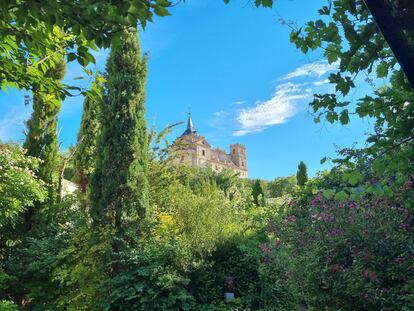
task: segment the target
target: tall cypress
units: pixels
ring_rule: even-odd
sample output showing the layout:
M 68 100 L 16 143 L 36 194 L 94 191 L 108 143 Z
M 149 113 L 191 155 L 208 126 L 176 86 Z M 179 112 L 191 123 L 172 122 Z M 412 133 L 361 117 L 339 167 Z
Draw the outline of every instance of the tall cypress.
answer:
M 263 186 L 262 187 L 262 183 L 258 178 L 254 183 L 252 187 L 252 192 L 254 203 L 258 206 L 263 206 L 265 202 Z
M 101 109 L 101 132 L 97 144 L 95 170 L 92 175 L 90 187 L 91 215 L 94 225 L 100 228 L 111 228 L 116 237 L 112 245 L 114 253 L 119 252 L 121 245 L 119 241 L 124 240 L 127 232 L 137 232 L 140 221 L 143 219 L 148 202 L 148 183 L 146 177 L 148 161 L 148 146 L 147 127 L 145 117 L 145 92 L 147 69 L 146 59 L 141 54 L 137 30 L 133 28 L 122 32 L 120 43 L 112 48 L 106 67 L 107 76 L 105 86 L 106 90 Z
M 98 74 L 97 74 L 91 88 L 93 96 L 85 96 L 83 104 L 83 109 L 80 127 L 77 139 L 77 150 L 75 156 L 75 179 L 79 187 L 81 194 L 85 195 L 90 178 L 94 170 L 95 166 L 96 149 L 97 139 L 100 129 L 100 125 L 99 114 L 102 103 L 102 92 L 103 94 L 102 77 Z
M 308 180 L 307 169 L 306 164 L 302 161 L 301 161 L 298 166 L 298 170 L 296 176 L 297 180 L 297 184 L 300 186 L 304 186 Z
M 31 117 L 27 122 L 28 129 L 24 147 L 27 151 L 27 154 L 41 159 L 41 163 L 38 172 L 38 177 L 45 182 L 48 192 L 48 200 L 44 203 L 50 206 L 57 200 L 58 178 L 59 152 L 57 128 L 58 122 L 58 116 L 61 106 L 61 96 L 57 93 L 55 94 L 45 93 L 40 85 L 33 85 L 33 111 Z M 60 82 L 64 77 L 66 70 L 66 63 L 63 59 L 46 73 L 46 76 L 53 78 L 56 82 Z M 25 223 L 27 230 L 32 227 L 33 216 L 35 208 L 39 208 L 41 204 L 36 204 L 36 207 L 29 207 L 25 214 Z

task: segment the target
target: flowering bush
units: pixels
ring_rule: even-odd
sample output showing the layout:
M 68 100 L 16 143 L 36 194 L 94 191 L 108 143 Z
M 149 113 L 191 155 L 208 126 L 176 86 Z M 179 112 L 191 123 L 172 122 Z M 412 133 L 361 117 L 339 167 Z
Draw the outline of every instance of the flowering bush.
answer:
M 414 264 L 413 191 L 405 187 L 399 188 L 393 195 L 386 197 L 377 197 L 371 194 L 364 195 L 356 200 L 351 200 L 349 195 L 323 195 L 324 191 L 317 188 L 327 180 L 323 178 L 315 181 L 300 193 L 296 194 L 296 201 L 292 201 L 286 216 L 280 223 L 280 233 L 287 242 L 291 261 L 290 272 L 290 280 L 298 289 L 310 310 L 412 310 L 414 306 Z

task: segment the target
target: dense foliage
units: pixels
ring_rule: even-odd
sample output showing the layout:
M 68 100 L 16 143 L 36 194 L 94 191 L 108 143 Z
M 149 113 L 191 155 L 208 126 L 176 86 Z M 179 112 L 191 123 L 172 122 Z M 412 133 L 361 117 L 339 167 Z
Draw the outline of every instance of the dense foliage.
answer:
M 377 124 L 364 149 L 341 149 L 331 170 L 310 178 L 302 161 L 296 176 L 279 177 L 270 182 L 242 180 L 232 171 L 216 172 L 210 168 L 197 169 L 177 164 L 169 146 L 160 146 L 161 138 L 171 127 L 157 135 L 154 130 L 148 133 L 145 118 L 146 57 L 141 55 L 135 26 L 124 28 L 115 35 L 105 33 L 134 22 L 150 20 L 152 12 L 165 16 L 169 2 L 121 2 L 117 4 L 78 2 L 72 7 L 50 1 L 35 8 L 30 2 L 2 4 L 0 11 L 6 30 L 15 27 L 17 47 L 10 40 L 0 43 L 0 54 L 5 44 L 43 64 L 18 85 L 36 88 L 39 75 L 46 79 L 41 91 L 34 94 L 34 109 L 25 146 L 29 151 L 12 144 L 0 144 L 0 310 L 278 310 L 406 311 L 414 309 L 414 247 L 413 92 L 362 0 L 330 2 L 320 10 L 321 18 L 291 32 L 291 39 L 304 53 L 322 47 L 329 62 L 339 61 L 338 71 L 329 77 L 338 94 L 316 94 L 312 104 L 317 122 L 324 116 L 330 122 L 348 123 L 350 113 L 373 118 Z M 104 78 L 98 76 L 91 91 L 100 96 L 85 99 L 82 121 L 77 145 L 66 155 L 58 154 L 56 125 L 61 93 L 47 82 L 58 85 L 64 65 L 51 56 L 52 64 L 25 53 L 34 46 L 21 36 L 25 26 L 41 49 L 55 49 L 62 57 L 61 40 L 74 40 L 70 33 L 79 34 L 78 54 L 68 54 L 68 58 L 89 59 L 86 47 L 94 45 L 91 36 L 103 45 L 113 43 Z M 385 84 L 357 102 L 354 111 L 346 96 L 355 86 L 356 75 L 364 70 L 386 80 Z M 79 189 L 56 201 L 57 177 L 72 176 Z M 0 68 L 0 83 L 8 83 L 20 75 L 22 56 L 17 62 L 1 59 L 0 65 L 11 66 L 6 76 Z M 77 21 L 111 12 L 104 19 L 87 21 L 92 26 L 103 26 L 98 30 L 73 24 L 73 10 L 84 9 L 78 12 Z M 235 300 L 225 300 L 224 292 L 234 292 Z M 273 1 L 255 1 L 256 5 L 272 6 Z M 62 17 L 58 30 L 53 26 L 55 17 Z M 58 8 L 44 16 L 46 8 Z M 56 32 L 52 38 L 44 29 Z M 132 13 L 119 16 L 126 9 Z M 34 224 L 37 230 L 27 229 Z
M 46 197 L 45 183 L 36 175 L 39 168 L 39 159 L 26 155 L 26 150 L 16 145 L 8 145 L 0 144 L 0 242 L 1 245 L 5 245 L 11 236 L 8 231 L 13 229 L 17 224 L 21 223 L 22 214 L 31 206 L 36 202 L 43 202 Z
M 414 268 L 412 261 L 414 253 L 413 226 L 413 186 L 396 187 L 395 192 L 384 197 L 369 194 L 353 199 L 344 195 L 343 190 L 353 187 L 346 178 L 346 173 L 334 170 L 313 180 L 301 191 L 294 194 L 294 199 L 290 202 L 286 217 L 279 224 L 278 230 L 281 238 L 291 252 L 291 280 L 297 284 L 305 302 L 311 310 L 333 310 L 339 306 L 344 310 L 410 310 L 414 307 L 412 299 L 414 293 L 412 283 Z M 362 183 L 372 184 L 372 180 L 366 180 Z
M 61 106 L 61 99 L 58 93 L 54 92 L 52 93 L 40 92 L 39 87 L 36 85 L 33 86 L 33 112 L 31 117 L 27 122 L 28 129 L 24 146 L 27 151 L 28 155 L 39 158 L 43 163 L 39 168 L 38 175 L 46 184 L 48 191 L 48 204 L 52 205 L 57 200 L 58 180 L 59 176 L 58 172 L 59 152 L 57 127 L 58 121 L 58 116 Z M 55 67 L 47 71 L 46 75 L 52 79 L 59 84 L 65 75 L 66 68 L 66 64 L 62 59 Z M 26 214 L 27 222 L 27 227 L 30 228 L 34 211 L 30 208 Z
M 61 60 L 61 56 L 65 55 L 68 62 L 76 60 L 84 67 L 96 61 L 89 49 L 107 48 L 111 45 L 119 44 L 122 30 L 132 26 L 136 28 L 137 22 L 143 27 L 152 20 L 154 15 L 163 16 L 169 15 L 168 9 L 172 4 L 166 0 L 125 0 L 116 2 L 87 0 L 83 1 L 43 1 L 39 2 L 10 0 L 0 2 L 0 87 L 3 89 L 7 87 L 15 87 L 29 89 L 38 84 L 46 93 L 57 92 L 62 96 L 70 95 L 69 91 L 78 88 L 60 85 L 52 78 L 44 75 L 48 70 L 57 66 Z
M 80 127 L 77 139 L 77 143 L 74 161 L 75 170 L 73 178 L 79 186 L 79 189 L 82 194 L 86 194 L 87 187 L 94 171 L 97 145 L 97 138 L 100 132 L 100 109 L 102 105 L 103 81 L 103 77 L 97 74 L 91 88 L 96 89 L 96 94 L 100 94 L 102 97 L 85 97 L 83 105 L 83 109 Z

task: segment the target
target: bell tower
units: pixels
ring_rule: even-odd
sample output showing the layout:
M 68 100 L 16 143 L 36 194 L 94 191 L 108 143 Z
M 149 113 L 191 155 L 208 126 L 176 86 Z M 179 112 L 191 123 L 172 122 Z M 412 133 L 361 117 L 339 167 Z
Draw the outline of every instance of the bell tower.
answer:
M 235 164 L 242 169 L 247 170 L 246 148 L 244 145 L 240 144 L 233 144 L 231 145 L 230 146 L 230 154 L 231 158 L 234 163 Z

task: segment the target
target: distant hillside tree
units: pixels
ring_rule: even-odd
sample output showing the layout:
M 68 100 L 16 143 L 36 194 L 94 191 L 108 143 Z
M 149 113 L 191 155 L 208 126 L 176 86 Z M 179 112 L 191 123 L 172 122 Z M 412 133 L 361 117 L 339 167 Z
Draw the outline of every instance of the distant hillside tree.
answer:
M 297 180 L 296 178 L 293 174 L 292 176 L 284 177 L 279 177 L 268 183 L 267 192 L 269 196 L 273 198 L 280 197 L 292 191 L 292 190 L 297 184 Z
M 300 187 L 301 186 L 305 185 L 308 180 L 307 168 L 306 164 L 302 161 L 301 161 L 298 166 L 298 170 L 296 175 L 297 183 Z
M 95 227 L 102 228 L 109 228 L 111 232 L 113 253 L 119 252 L 126 235 L 127 229 L 136 237 L 140 221 L 143 219 L 148 202 L 148 184 L 146 175 L 147 171 L 149 153 L 147 127 L 145 117 L 145 90 L 147 71 L 146 58 L 142 57 L 136 28 L 131 28 L 122 32 L 120 43 L 112 47 L 106 66 L 107 75 L 105 85 L 106 89 L 101 110 L 101 133 L 97 143 L 95 170 L 92 175 L 90 185 L 91 215 Z
M 254 203 L 259 206 L 264 205 L 264 191 L 262 181 L 261 183 L 260 179 L 256 179 L 252 187 L 252 192 Z
M 83 107 L 82 117 L 79 131 L 77 139 L 77 148 L 74 161 L 75 163 L 75 180 L 82 194 L 86 194 L 87 187 L 91 176 L 94 170 L 95 166 L 96 149 L 97 139 L 100 129 L 100 118 L 99 114 L 102 103 L 102 97 L 94 96 L 95 97 L 85 96 Z M 96 93 L 102 95 L 103 93 L 103 77 L 97 74 L 91 88 Z

